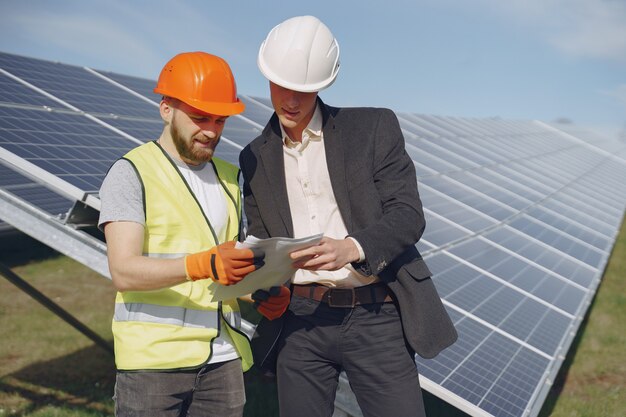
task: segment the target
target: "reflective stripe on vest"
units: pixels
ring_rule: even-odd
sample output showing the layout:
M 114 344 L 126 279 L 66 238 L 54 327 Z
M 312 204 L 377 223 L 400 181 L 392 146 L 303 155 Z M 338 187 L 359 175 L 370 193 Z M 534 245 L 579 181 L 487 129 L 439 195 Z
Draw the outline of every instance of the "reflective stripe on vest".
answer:
M 138 322 L 155 323 L 174 325 L 184 327 L 188 327 L 214 329 L 218 327 L 217 316 L 214 311 L 196 310 L 188 309 L 181 307 L 166 306 L 138 303 L 115 303 L 114 320 L 117 322 L 134 321 Z M 223 314 L 223 318 L 230 326 L 238 329 L 241 328 L 241 313 L 233 311 Z
M 166 306 L 138 303 L 115 303 L 114 320 L 118 322 L 132 321 L 173 325 L 185 327 L 214 329 L 218 327 L 217 316 L 216 311 L 193 310 L 180 307 Z

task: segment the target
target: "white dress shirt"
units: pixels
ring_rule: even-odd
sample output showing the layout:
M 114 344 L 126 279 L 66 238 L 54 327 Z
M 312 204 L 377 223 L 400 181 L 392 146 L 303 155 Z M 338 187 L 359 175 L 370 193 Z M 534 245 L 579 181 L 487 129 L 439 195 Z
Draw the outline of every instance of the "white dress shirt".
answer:
M 327 165 L 322 127 L 322 115 L 318 105 L 311 120 L 302 133 L 301 142 L 292 141 L 281 126 L 283 141 L 284 165 L 287 191 L 295 238 L 304 237 L 320 233 L 335 239 L 344 239 L 348 233 L 333 192 Z M 334 271 L 310 271 L 301 269 L 297 270 L 292 280 L 294 284 L 318 283 L 331 287 L 349 288 L 370 284 L 377 281 L 376 276 L 363 276 L 348 264 L 341 269 Z M 357 241 L 351 238 L 358 248 L 362 261 L 364 257 L 363 250 Z

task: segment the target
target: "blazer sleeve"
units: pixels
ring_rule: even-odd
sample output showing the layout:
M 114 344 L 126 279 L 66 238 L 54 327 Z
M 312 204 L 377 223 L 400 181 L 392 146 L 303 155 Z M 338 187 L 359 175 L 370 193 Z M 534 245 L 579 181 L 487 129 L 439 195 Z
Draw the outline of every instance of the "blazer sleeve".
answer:
M 244 210 L 246 221 L 246 235 L 252 235 L 258 238 L 269 238 L 267 231 L 263 224 L 259 210 L 254 195 L 251 190 L 250 184 L 251 172 L 251 166 L 255 166 L 250 162 L 257 159 L 248 145 L 241 152 L 239 156 L 239 163 L 243 178 L 243 187 L 242 189 L 244 201 Z
M 425 228 L 425 221 L 421 201 L 418 193 L 415 168 L 411 159 L 406 152 L 404 140 L 396 115 L 390 109 L 381 109 L 371 137 L 372 145 L 366 148 L 372 150 L 372 178 L 377 195 L 367 196 L 368 200 L 363 202 L 375 215 L 375 220 L 359 230 L 355 230 L 349 235 L 358 241 L 362 247 L 365 255 L 365 261 L 354 265 L 360 272 L 378 274 L 409 248 L 414 250 L 414 245 L 420 238 Z

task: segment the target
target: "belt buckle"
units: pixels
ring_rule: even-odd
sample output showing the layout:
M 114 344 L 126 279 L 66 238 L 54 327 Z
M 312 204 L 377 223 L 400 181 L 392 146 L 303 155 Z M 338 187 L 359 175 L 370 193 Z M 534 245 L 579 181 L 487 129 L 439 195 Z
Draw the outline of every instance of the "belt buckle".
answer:
M 356 300 L 354 288 L 331 288 L 328 293 L 328 305 L 331 307 L 347 307 L 354 308 Z

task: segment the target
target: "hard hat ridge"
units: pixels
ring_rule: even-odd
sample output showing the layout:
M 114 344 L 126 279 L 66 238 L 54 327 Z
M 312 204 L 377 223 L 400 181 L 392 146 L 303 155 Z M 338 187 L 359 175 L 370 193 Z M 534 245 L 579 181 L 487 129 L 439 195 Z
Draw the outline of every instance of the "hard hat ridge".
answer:
M 297 91 L 306 92 L 316 92 L 328 87 L 334 82 L 339 70 L 339 47 L 338 43 L 326 25 L 314 16 L 297 16 L 289 19 L 275 26 L 270 32 L 260 48 L 257 62 L 260 70 L 266 78 L 278 85 Z

